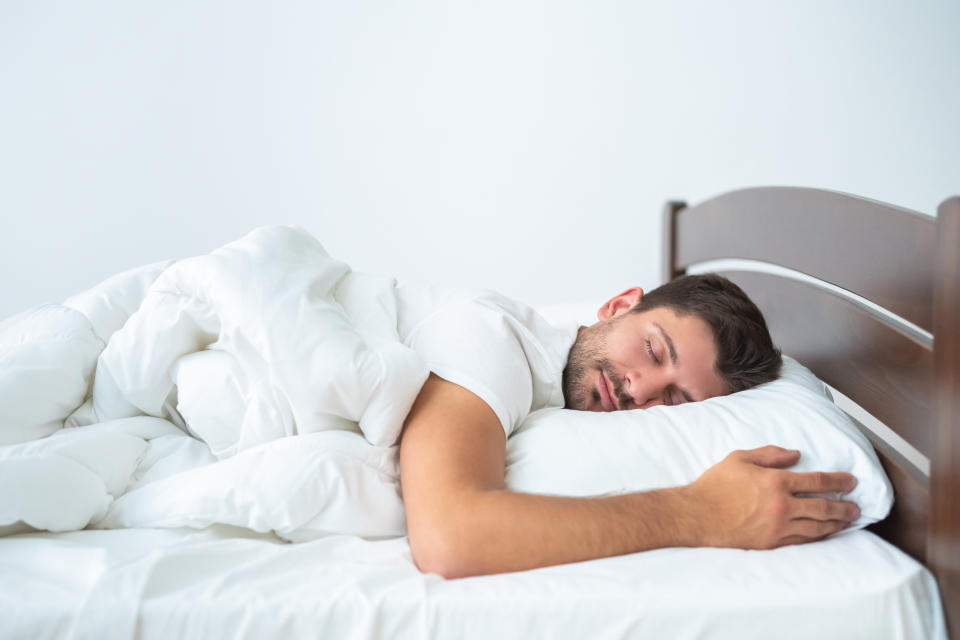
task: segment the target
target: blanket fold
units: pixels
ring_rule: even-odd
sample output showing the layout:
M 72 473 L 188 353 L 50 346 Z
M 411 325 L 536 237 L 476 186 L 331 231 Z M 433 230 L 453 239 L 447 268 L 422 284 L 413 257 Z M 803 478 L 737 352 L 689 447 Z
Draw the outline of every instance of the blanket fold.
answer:
M 0 527 L 20 523 L 39 529 L 62 530 L 87 526 L 203 526 L 216 521 L 281 532 L 293 540 L 300 529 L 374 536 L 403 535 L 403 512 L 396 486 L 394 450 L 403 422 L 429 372 L 421 358 L 398 339 L 394 280 L 354 273 L 347 264 L 331 258 L 317 240 L 301 228 L 265 226 L 204 256 L 146 266 L 114 277 L 90 291 L 70 298 L 64 306 L 52 305 L 12 318 L 0 326 L 0 398 L 4 399 L 0 427 L 0 451 L 0 476 L 21 498 L 3 501 Z M 380 510 L 382 517 L 357 518 L 330 507 L 335 495 L 347 495 L 320 468 L 335 468 L 358 478 L 351 498 Z M 145 415 L 163 426 L 163 438 L 116 432 L 141 429 Z M 352 463 L 375 472 L 371 475 L 349 470 Z M 226 506 L 215 514 L 209 507 L 218 501 Z M 362 478 L 384 478 L 380 484 Z

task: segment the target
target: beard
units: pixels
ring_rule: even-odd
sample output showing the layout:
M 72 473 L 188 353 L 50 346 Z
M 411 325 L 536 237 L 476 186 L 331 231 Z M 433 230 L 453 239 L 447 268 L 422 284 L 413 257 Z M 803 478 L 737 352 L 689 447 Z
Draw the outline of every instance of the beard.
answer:
M 613 323 L 609 322 L 603 322 L 587 327 L 580 327 L 573 345 L 570 350 L 565 368 L 562 374 L 562 387 L 566 409 L 589 410 L 591 406 L 595 407 L 602 406 L 600 396 L 594 385 L 586 382 L 588 374 L 602 370 L 614 387 L 615 393 L 620 399 L 622 407 L 626 399 L 622 393 L 623 383 L 606 357 L 607 336 Z

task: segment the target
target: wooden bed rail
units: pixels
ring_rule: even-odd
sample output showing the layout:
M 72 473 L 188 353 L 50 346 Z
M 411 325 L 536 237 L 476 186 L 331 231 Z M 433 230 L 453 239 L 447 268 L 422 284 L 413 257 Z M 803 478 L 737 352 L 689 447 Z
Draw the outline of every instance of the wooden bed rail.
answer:
M 941 204 L 938 210 L 937 226 L 938 244 L 936 254 L 934 305 L 934 339 L 937 421 L 937 444 L 931 459 L 931 512 L 928 540 L 928 562 L 938 579 L 950 633 L 954 637 L 960 636 L 960 197 L 954 197 Z

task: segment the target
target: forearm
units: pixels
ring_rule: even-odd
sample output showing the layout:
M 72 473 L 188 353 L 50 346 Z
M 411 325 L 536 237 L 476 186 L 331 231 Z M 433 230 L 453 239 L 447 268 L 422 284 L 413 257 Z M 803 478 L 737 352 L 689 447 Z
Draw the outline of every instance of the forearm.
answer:
M 437 572 L 449 577 L 506 572 L 617 555 L 670 546 L 692 546 L 700 543 L 699 524 L 694 518 L 695 508 L 683 488 L 592 498 L 577 498 L 531 495 L 502 490 L 475 491 L 454 497 L 443 511 L 443 518 L 417 518 L 418 514 L 409 514 L 418 525 L 411 530 L 411 544 L 415 557 L 425 570 Z

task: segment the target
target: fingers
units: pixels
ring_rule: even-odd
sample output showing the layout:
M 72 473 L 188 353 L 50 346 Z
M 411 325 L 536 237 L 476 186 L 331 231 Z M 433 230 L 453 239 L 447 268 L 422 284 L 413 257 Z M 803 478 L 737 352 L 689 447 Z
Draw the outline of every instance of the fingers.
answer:
M 766 467 L 771 467 L 782 468 L 791 466 L 797 463 L 800 458 L 800 452 L 795 450 L 790 450 L 772 445 L 768 445 L 760 448 L 738 452 L 743 461 Z
M 841 472 L 809 472 L 807 473 L 791 473 L 787 482 L 789 490 L 793 493 L 822 493 L 835 492 L 846 493 L 853 490 L 857 484 L 856 478 L 849 473 Z
M 781 546 L 801 544 L 820 540 L 844 529 L 861 515 L 859 509 L 853 502 L 836 501 L 819 498 L 796 498 L 791 505 L 796 516 L 785 527 L 783 536 L 775 546 Z
M 780 541 L 779 546 L 785 546 L 792 545 L 805 544 L 811 542 L 817 541 L 819 539 L 813 539 L 804 537 L 802 536 L 796 535 L 794 536 L 789 536 Z
M 794 542 L 786 542 L 786 540 L 793 540 L 797 538 L 802 538 L 806 541 L 812 541 L 821 539 L 827 536 L 840 531 L 847 527 L 849 522 L 840 520 L 831 520 L 823 521 L 812 519 L 805 519 L 801 518 L 791 522 L 790 529 L 790 534 L 783 539 L 783 544 L 794 544 Z
M 828 536 L 844 529 L 849 523 L 837 520 L 823 521 L 804 519 L 793 520 L 790 534 L 783 537 L 773 547 L 804 544 L 821 540 Z
M 809 519 L 817 521 L 841 521 L 847 523 L 857 520 L 860 516 L 860 510 L 855 503 L 847 501 L 840 501 L 823 498 L 793 498 L 791 505 L 795 519 Z

